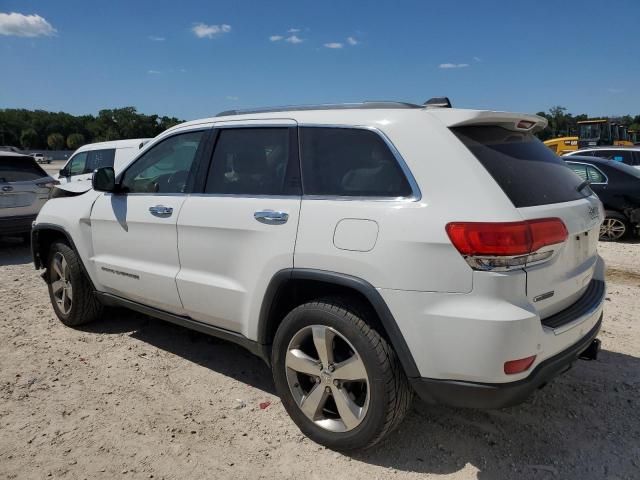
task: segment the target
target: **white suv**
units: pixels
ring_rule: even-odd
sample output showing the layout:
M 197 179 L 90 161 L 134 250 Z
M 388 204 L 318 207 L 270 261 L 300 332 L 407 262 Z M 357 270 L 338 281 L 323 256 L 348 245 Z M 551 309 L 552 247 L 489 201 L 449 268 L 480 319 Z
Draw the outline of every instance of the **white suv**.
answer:
M 596 358 L 604 295 L 604 263 L 597 253 L 598 231 L 604 214 L 600 202 L 585 183 L 531 133 L 547 124 L 540 116 L 443 108 L 397 103 L 366 103 L 225 113 L 217 117 L 184 123 L 161 134 L 118 176 L 108 167 L 94 173 L 92 190 L 79 196 L 65 191 L 45 205 L 36 221 L 32 237 L 35 266 L 44 269 L 54 310 L 64 324 L 74 326 L 98 318 L 104 305 L 122 306 L 238 343 L 264 359 L 272 368 L 275 384 L 284 406 L 300 429 L 315 441 L 337 449 L 362 448 L 376 443 L 403 419 L 414 391 L 426 401 L 466 407 L 496 408 L 516 404 L 580 358 Z

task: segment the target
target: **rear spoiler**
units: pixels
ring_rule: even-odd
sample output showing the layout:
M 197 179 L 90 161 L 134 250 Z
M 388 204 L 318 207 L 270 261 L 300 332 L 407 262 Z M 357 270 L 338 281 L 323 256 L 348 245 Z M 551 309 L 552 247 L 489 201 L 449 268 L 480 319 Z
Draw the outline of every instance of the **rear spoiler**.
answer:
M 448 127 L 475 126 L 488 125 L 501 127 L 510 130 L 522 132 L 537 132 L 547 127 L 548 121 L 544 118 L 536 115 L 515 113 L 478 110 L 450 109 L 434 109 L 429 111 L 430 114 L 436 117 Z

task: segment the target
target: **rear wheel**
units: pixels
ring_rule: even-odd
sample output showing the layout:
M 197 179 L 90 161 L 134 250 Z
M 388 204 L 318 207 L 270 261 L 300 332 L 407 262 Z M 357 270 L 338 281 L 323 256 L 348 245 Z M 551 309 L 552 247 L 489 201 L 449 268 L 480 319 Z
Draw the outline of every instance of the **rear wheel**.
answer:
M 273 347 L 272 360 L 275 384 L 286 410 L 304 434 L 318 443 L 339 450 L 366 448 L 378 442 L 399 424 L 410 407 L 412 392 L 393 349 L 380 334 L 364 321 L 363 317 L 334 298 L 300 305 L 287 315 L 278 329 Z
M 600 228 L 600 240 L 607 241 L 616 241 L 627 237 L 630 231 L 630 226 L 625 216 L 617 212 L 611 211 L 605 211 L 605 219 Z
M 48 269 L 48 288 L 51 301 L 54 311 L 62 323 L 68 326 L 76 326 L 90 322 L 100 317 L 102 313 L 102 306 L 94 295 L 92 286 L 84 274 L 77 253 L 64 242 L 56 242 L 50 247 Z

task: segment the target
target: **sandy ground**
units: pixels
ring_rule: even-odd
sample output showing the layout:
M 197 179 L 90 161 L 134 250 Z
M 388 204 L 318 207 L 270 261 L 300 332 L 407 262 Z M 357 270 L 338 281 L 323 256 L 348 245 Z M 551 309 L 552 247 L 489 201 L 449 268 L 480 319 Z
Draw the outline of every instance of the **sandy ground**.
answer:
M 28 248 L 4 240 L 0 245 L 0 478 L 65 478 L 69 479 L 154 478 L 178 479 L 235 478 L 376 479 L 380 478 L 513 479 L 640 479 L 640 298 L 640 244 L 601 244 L 601 251 L 610 266 L 606 318 L 602 333 L 603 351 L 598 362 L 581 362 L 519 407 L 495 411 L 477 411 L 428 406 L 417 401 L 402 426 L 377 448 L 347 456 L 322 448 L 303 437 L 287 416 L 274 390 L 269 370 L 257 359 L 238 347 L 156 320 L 123 311 L 112 311 L 105 320 L 79 330 L 66 328 L 54 318 L 44 283 L 31 265 Z M 259 407 L 260 402 L 272 402 L 266 410 Z

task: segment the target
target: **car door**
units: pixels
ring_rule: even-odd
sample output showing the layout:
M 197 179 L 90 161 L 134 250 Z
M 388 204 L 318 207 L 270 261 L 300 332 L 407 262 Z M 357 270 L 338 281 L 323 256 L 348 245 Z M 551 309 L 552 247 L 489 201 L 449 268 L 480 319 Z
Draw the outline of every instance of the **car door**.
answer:
M 297 135 L 294 121 L 266 121 L 240 125 L 235 121 L 216 125 L 215 146 L 210 167 L 200 194 L 191 194 L 184 204 L 178 220 L 178 244 L 181 266 L 177 279 L 178 290 L 186 312 L 190 317 L 255 339 L 260 306 L 269 282 L 278 271 L 293 267 L 293 257 L 301 198 L 300 194 L 297 143 Z
M 180 266 L 177 245 L 176 226 L 178 215 L 193 181 L 193 173 L 197 167 L 198 159 L 210 129 L 200 127 L 196 130 L 180 131 L 164 138 L 154 145 L 125 170 L 118 180 L 122 193 L 104 193 L 96 200 L 91 215 L 91 223 L 94 253 L 93 260 L 98 281 L 106 292 L 176 314 L 184 314 L 175 281 Z

